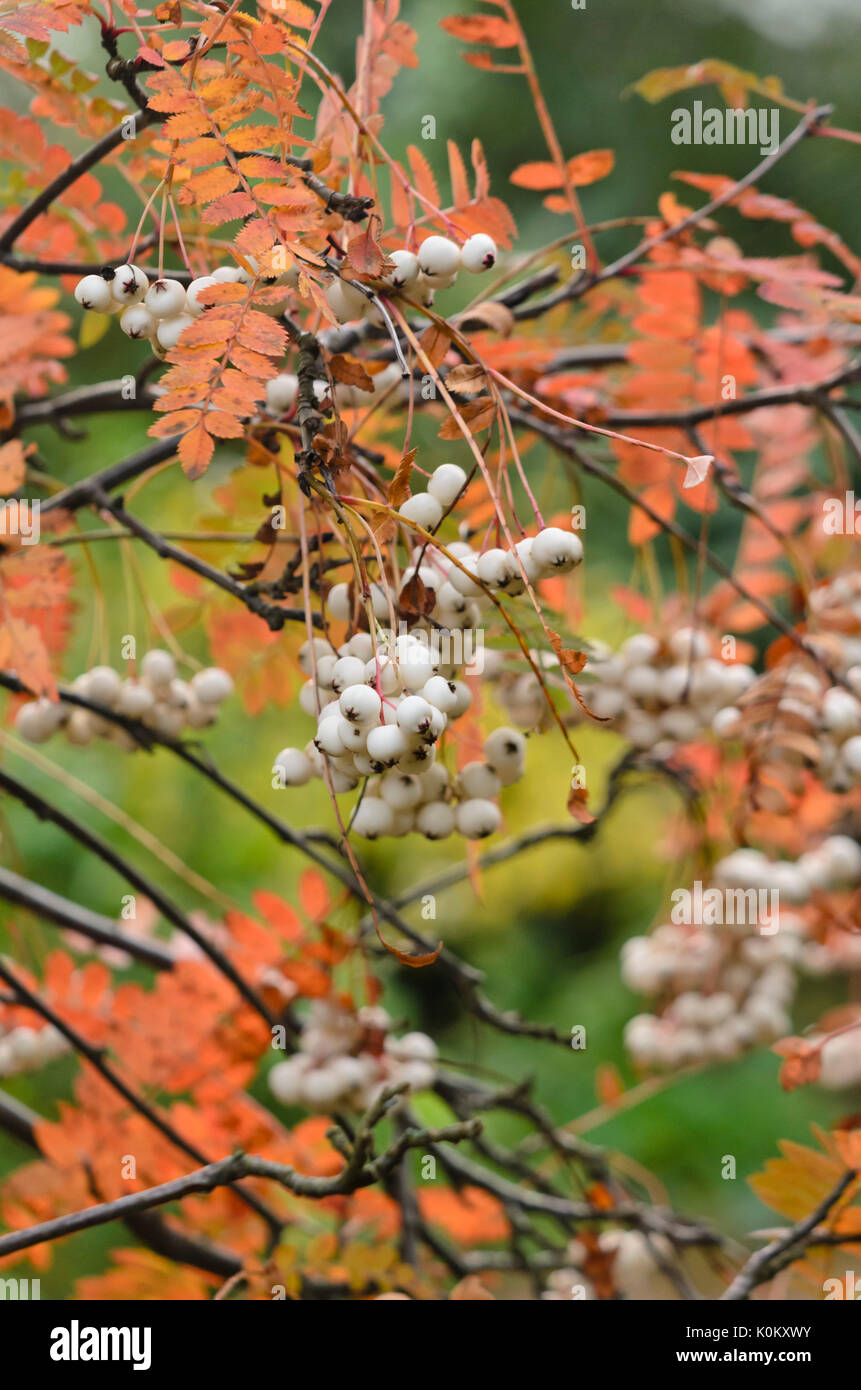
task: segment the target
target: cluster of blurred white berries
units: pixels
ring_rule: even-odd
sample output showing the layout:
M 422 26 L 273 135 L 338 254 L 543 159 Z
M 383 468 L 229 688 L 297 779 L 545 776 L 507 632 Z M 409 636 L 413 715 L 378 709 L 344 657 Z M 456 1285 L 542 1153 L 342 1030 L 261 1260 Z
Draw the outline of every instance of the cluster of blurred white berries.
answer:
M 640 1301 L 671 1300 L 680 1298 L 679 1290 L 665 1271 L 678 1254 L 665 1236 L 651 1232 L 648 1237 L 641 1231 L 626 1229 L 612 1229 L 601 1232 L 597 1237 L 598 1249 L 611 1260 L 610 1276 L 617 1291 L 625 1299 Z M 554 1270 L 547 1276 L 547 1289 L 541 1293 L 541 1301 L 570 1301 L 574 1298 L 592 1300 L 598 1297 L 593 1284 L 585 1272 L 589 1264 L 590 1252 L 579 1238 L 569 1242 L 566 1252 L 571 1261 L 571 1267 Z
M 663 640 L 645 631 L 630 636 L 616 653 L 607 648 L 593 649 L 583 673 L 583 695 L 589 708 L 601 719 L 613 721 L 613 727 L 638 749 L 649 750 L 659 757 L 670 755 L 675 745 L 695 740 L 711 727 L 718 731 L 731 716 L 737 718 L 736 702 L 756 679 L 752 667 L 741 663 L 726 663 L 712 655 L 712 641 L 704 631 L 680 626 Z
M 61 1032 L 52 1025 L 48 1024 L 38 1029 L 26 1026 L 17 1026 L 5 1031 L 0 1024 L 0 1078 L 11 1077 L 20 1073 L 37 1069 L 47 1064 L 70 1050 L 70 1046 Z
M 718 862 L 713 871 L 714 886 L 723 892 L 755 893 L 751 910 L 739 911 L 738 898 L 720 923 L 712 926 L 667 922 L 648 935 L 630 938 L 622 948 L 622 977 L 630 989 L 657 1000 L 661 1013 L 636 1015 L 625 1027 L 625 1043 L 632 1056 L 641 1067 L 670 1071 L 693 1064 L 731 1059 L 756 1044 L 774 1042 L 792 1030 L 788 1009 L 795 991 L 797 971 L 819 975 L 838 969 L 850 971 L 861 965 L 861 940 L 840 934 L 850 945 L 832 957 L 821 941 L 811 938 L 803 916 L 780 908 L 781 898 L 794 907 L 804 906 L 816 892 L 832 892 L 854 887 L 861 881 L 861 845 L 846 835 L 833 835 L 795 861 L 774 861 L 755 849 L 738 849 Z
M 363 1006 L 355 1015 L 326 1000 L 313 1000 L 301 1035 L 300 1050 L 271 1068 L 267 1080 L 273 1095 L 284 1105 L 296 1105 L 329 1113 L 338 1108 L 366 1111 L 388 1087 L 406 1085 L 411 1093 L 427 1089 L 435 1081 L 437 1050 L 433 1040 L 422 1032 L 412 1032 L 396 1038 L 391 1032 L 391 1018 L 381 1006 Z
M 76 677 L 70 688 L 75 693 L 130 719 L 139 721 L 162 737 L 177 739 L 185 728 L 200 729 L 215 722 L 219 706 L 233 693 L 233 680 L 227 672 L 217 667 L 204 668 L 187 681 L 178 678 L 175 660 L 170 653 L 161 649 L 151 649 L 141 658 L 139 678 L 124 678 L 112 666 L 100 665 Z M 15 722 L 16 731 L 28 742 L 41 744 L 61 728 L 70 744 L 87 745 L 96 737 L 103 737 L 131 751 L 138 746 L 129 731 L 94 712 L 62 700 L 54 701 L 41 697 L 19 707 Z
M 830 790 L 844 792 L 861 782 L 861 665 L 850 666 L 841 674 L 846 685 L 832 685 L 824 672 L 811 664 L 802 666 L 791 658 L 759 677 L 737 707 L 720 710 L 713 722 L 714 731 L 723 739 L 740 742 L 759 764 L 777 763 L 814 766 L 817 774 Z
M 454 777 L 436 757 L 437 745 L 447 725 L 465 712 L 472 701 L 467 682 L 453 678 L 458 665 L 450 660 L 452 652 L 442 650 L 436 634 L 418 626 L 395 637 L 380 636 L 375 654 L 372 636 L 359 631 L 336 651 L 325 638 L 316 638 L 302 647 L 298 660 L 310 678 L 300 693 L 300 707 L 317 720 L 316 734 L 303 750 L 286 747 L 275 758 L 273 773 L 280 786 L 300 786 L 328 772 L 335 793 L 349 792 L 368 779 L 349 826 L 361 837 L 401 836 L 415 830 L 430 839 L 443 839 L 456 830 L 467 838 L 483 838 L 500 828 L 501 814 L 495 800 L 502 787 L 519 780 L 525 768 L 525 739 L 514 729 L 496 728 L 484 742 L 484 759 L 469 763 Z

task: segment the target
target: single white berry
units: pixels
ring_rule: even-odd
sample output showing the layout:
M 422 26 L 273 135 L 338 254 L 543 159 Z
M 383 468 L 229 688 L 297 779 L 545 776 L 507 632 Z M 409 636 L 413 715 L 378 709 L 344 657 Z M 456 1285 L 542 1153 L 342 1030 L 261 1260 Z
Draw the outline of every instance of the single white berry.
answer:
M 476 798 L 490 800 L 499 794 L 502 786 L 501 780 L 488 764 L 480 761 L 474 761 L 465 765 L 461 770 L 458 778 L 462 795 L 469 800 Z
M 84 308 L 95 312 L 108 313 L 115 303 L 112 293 L 111 284 L 98 274 L 92 274 L 82 278 L 78 283 L 75 289 L 75 298 Z
M 711 727 L 715 735 L 720 738 L 732 738 L 738 733 L 741 727 L 742 717 L 740 711 L 734 706 L 727 706 L 718 710 L 713 717 Z
M 296 401 L 298 393 L 298 378 L 293 374 L 283 372 L 267 383 L 266 388 L 266 407 L 269 412 L 275 414 L 282 414 L 289 410 Z
M 71 715 L 66 726 L 66 734 L 70 743 L 83 746 L 91 742 L 95 731 L 93 722 L 89 712 L 83 709 L 75 709 Z
M 171 279 L 160 279 L 153 282 L 146 292 L 144 301 L 147 308 L 156 319 L 174 318 L 185 312 L 186 289 L 179 281 Z
M 340 732 L 340 726 L 342 722 L 340 718 L 328 718 L 320 721 L 314 740 L 315 745 L 320 752 L 332 757 L 342 756 L 347 750 Z
M 413 253 L 404 249 L 388 253 L 388 258 L 394 263 L 394 267 L 384 282 L 394 289 L 403 289 L 413 285 L 418 278 L 420 266 L 418 257 Z
M 401 693 L 402 685 L 395 663 L 388 656 L 381 656 L 378 660 L 372 657 L 366 664 L 366 682 L 381 693 L 385 698 Z
M 495 263 L 497 256 L 497 246 L 491 237 L 483 233 L 471 235 L 460 250 L 460 263 L 463 269 L 472 273 L 478 273 L 490 269 Z
M 44 707 L 51 703 L 41 698 L 21 706 L 16 714 L 15 723 L 15 728 L 18 734 L 27 741 L 33 743 L 41 743 L 48 739 L 57 727 L 50 714 Z
M 466 484 L 467 480 L 467 475 L 463 469 L 457 465 L 448 463 L 438 466 L 434 471 L 428 482 L 427 489 L 428 493 L 436 499 L 444 509 L 448 509 L 454 502 Z
M 144 679 L 155 687 L 168 685 L 176 676 L 176 666 L 173 656 L 168 652 L 161 649 L 152 649 L 144 654 L 141 663 L 141 673 Z
M 111 291 L 113 299 L 118 303 L 124 306 L 133 305 L 143 298 L 149 283 L 147 275 L 138 267 L 132 264 L 124 264 L 115 268 L 114 278 L 111 283 Z
M 568 572 L 581 562 L 583 557 L 583 548 L 579 536 L 556 527 L 547 527 L 534 537 L 530 553 L 532 561 L 542 569 L 550 572 L 561 573 Z
M 137 719 L 153 708 L 155 698 L 150 687 L 141 681 L 128 679 L 122 683 L 116 705 L 117 711 L 131 718 Z
M 452 565 L 449 571 L 448 581 L 456 591 L 468 598 L 474 598 L 483 594 L 481 586 L 473 577 L 478 574 L 478 556 L 473 555 L 469 556 L 458 557 L 459 566 Z
M 458 702 L 457 688 L 453 682 L 447 680 L 441 676 L 437 675 L 431 677 L 420 690 L 419 695 L 436 708 L 447 714 L 452 713 Z
M 430 703 L 418 695 L 412 695 L 405 698 L 398 707 L 396 719 L 398 727 L 408 734 L 423 735 L 427 734 L 432 725 L 435 712 L 438 713 Z
M 328 610 L 332 617 L 339 621 L 349 621 L 353 607 L 350 592 L 350 585 L 344 582 L 333 585 L 326 598 L 326 603 Z
M 365 751 L 367 735 L 369 731 L 368 726 L 355 723 L 345 718 L 339 712 L 336 722 L 339 737 L 344 745 L 346 752 L 351 753 L 358 751 Z M 365 690 L 369 688 L 363 686 L 358 688 Z
M 497 547 L 488 550 L 478 557 L 477 572 L 483 583 L 492 588 L 505 588 L 514 580 L 520 578 L 520 571 L 516 559 L 507 551 Z
M 460 802 L 456 810 L 456 826 L 459 833 L 468 839 L 484 838 L 494 833 L 501 825 L 501 814 L 498 808 L 492 801 L 477 798 Z
M 228 672 L 218 667 L 210 667 L 196 673 L 191 680 L 191 688 L 198 699 L 204 703 L 217 705 L 221 703 L 232 695 L 234 688 L 233 679 Z
M 488 764 L 495 771 L 507 765 L 523 763 L 526 753 L 526 739 L 520 731 L 506 726 L 500 726 L 491 732 L 484 743 L 483 750 Z
M 669 645 L 675 659 L 680 662 L 702 659 L 709 655 L 710 644 L 707 635 L 700 630 L 693 629 L 689 627 L 684 627 L 676 630 L 669 638 Z
M 88 673 L 87 684 L 87 692 L 90 698 L 100 704 L 113 708 L 119 697 L 122 685 L 121 676 L 110 666 L 96 666 Z
M 273 767 L 273 774 L 277 776 L 282 786 L 303 786 L 314 776 L 314 769 L 310 759 L 301 750 L 289 747 L 282 750 L 275 757 Z
M 243 281 L 244 273 L 240 267 L 236 266 L 224 266 L 216 269 L 212 274 L 213 281 L 217 283 L 239 283 Z
M 176 347 L 184 330 L 195 322 L 192 315 L 185 313 L 180 313 L 173 317 L 166 317 L 159 320 L 156 330 L 156 337 L 160 346 L 167 351 Z
M 185 311 L 195 317 L 201 315 L 208 306 L 198 300 L 201 292 L 210 288 L 218 283 L 213 276 L 204 276 L 193 280 L 189 285 L 186 291 L 186 298 Z
M 374 727 L 368 733 L 366 741 L 367 756 L 380 767 L 393 767 L 409 750 L 409 741 L 404 731 L 395 724 L 387 724 Z
M 415 693 L 422 689 L 427 682 L 435 673 L 435 662 L 433 653 L 421 647 L 416 647 L 403 655 L 399 661 L 398 668 L 399 676 L 406 690 Z
M 395 769 L 384 774 L 381 781 L 380 794 L 383 800 L 395 811 L 403 811 L 410 810 L 420 804 L 422 797 L 421 783 L 416 776 Z
M 367 301 L 365 296 L 358 290 L 351 285 L 340 279 L 334 279 L 325 292 L 325 296 L 336 319 L 340 323 L 350 322 L 362 317 Z
M 428 492 L 415 494 L 405 500 L 398 509 L 400 516 L 419 525 L 425 530 L 432 531 L 438 526 L 443 514 L 443 508 L 439 501 Z
M 468 685 L 462 681 L 456 680 L 451 683 L 455 686 L 456 701 L 454 708 L 446 712 L 452 720 L 459 718 L 470 706 L 472 702 L 472 694 Z
M 825 691 L 822 706 L 822 722 L 825 728 L 840 734 L 855 734 L 861 727 L 861 706 L 855 696 L 840 687 L 834 686 Z
M 842 746 L 841 753 L 844 764 L 853 777 L 861 777 L 861 735 L 857 735 L 848 739 Z
M 339 695 L 350 686 L 365 685 L 365 662 L 356 656 L 344 656 L 338 658 L 329 675 L 330 684 L 335 693 Z
M 624 663 L 628 666 L 640 666 L 647 665 L 655 660 L 659 647 L 659 640 L 650 633 L 635 633 L 624 641 L 620 649 L 620 655 Z
M 300 648 L 298 654 L 298 662 L 301 669 L 306 675 L 312 675 L 312 651 L 315 660 L 324 655 L 333 654 L 334 649 L 329 641 L 324 638 L 315 637 L 309 641 L 306 641 Z
M 417 831 L 430 840 L 437 840 L 445 838 L 452 834 L 455 828 L 455 813 L 453 808 L 445 802 L 433 800 L 421 806 L 416 815 L 415 823 Z
M 381 699 L 375 690 L 367 684 L 354 684 L 345 688 L 340 695 L 339 706 L 344 719 L 360 726 L 368 726 L 379 721 L 381 710 Z
M 123 310 L 119 319 L 120 328 L 126 335 L 135 340 L 139 340 L 152 337 L 156 331 L 158 322 L 144 304 L 133 304 Z
M 433 235 L 422 242 L 418 255 L 419 265 L 425 275 L 431 277 L 447 276 L 456 272 L 460 264 L 460 251 L 456 243 L 445 237 Z
M 361 837 L 372 840 L 391 833 L 394 825 L 394 815 L 392 807 L 381 797 L 370 797 L 364 796 L 361 801 L 351 822 L 350 828 Z

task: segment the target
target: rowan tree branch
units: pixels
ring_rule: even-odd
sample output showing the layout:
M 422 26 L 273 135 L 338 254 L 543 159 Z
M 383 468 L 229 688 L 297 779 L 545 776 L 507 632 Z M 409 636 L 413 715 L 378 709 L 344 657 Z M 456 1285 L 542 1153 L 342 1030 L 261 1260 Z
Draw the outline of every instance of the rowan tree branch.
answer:
M 127 114 L 120 125 L 104 136 L 76 158 L 15 216 L 0 236 L 0 254 L 8 252 L 20 236 L 63 192 L 128 138 L 129 121 L 133 122 L 135 130 L 143 129 L 160 119 L 158 113 L 146 107 Z
M 722 1301 L 742 1301 L 747 1299 L 756 1287 L 774 1278 L 781 1270 L 802 1257 L 808 1247 L 816 1243 L 817 1228 L 860 1174 L 854 1170 L 847 1170 L 829 1194 L 821 1201 L 810 1215 L 794 1225 L 790 1230 L 751 1256 L 721 1296 Z M 845 1244 L 857 1243 L 857 1237 L 848 1232 L 844 1238 Z
M 0 865 L 0 898 L 24 907 L 41 917 L 62 927 L 86 936 L 101 945 L 122 950 L 134 958 L 159 969 L 172 969 L 175 961 L 169 951 L 155 941 L 150 942 L 118 932 L 113 921 L 13 872 Z

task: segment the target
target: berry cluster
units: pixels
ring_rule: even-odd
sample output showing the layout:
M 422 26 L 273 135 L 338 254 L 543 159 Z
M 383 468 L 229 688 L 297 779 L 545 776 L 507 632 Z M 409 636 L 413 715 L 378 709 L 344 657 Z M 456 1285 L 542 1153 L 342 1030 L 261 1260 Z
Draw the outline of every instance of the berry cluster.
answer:
M 662 1014 L 640 1014 L 627 1022 L 625 1044 L 638 1065 L 670 1071 L 697 1063 L 731 1059 L 756 1044 L 774 1042 L 792 1029 L 788 1008 L 795 991 L 797 970 L 818 974 L 837 969 L 854 970 L 861 961 L 861 944 L 832 957 L 820 941 L 811 939 L 803 916 L 768 907 L 761 923 L 755 913 L 714 927 L 664 923 L 649 935 L 630 938 L 622 949 L 622 978 L 631 989 L 661 1001 Z M 773 861 L 759 851 L 746 848 L 735 851 L 716 864 L 713 877 L 716 888 L 776 893 L 775 904 L 784 899 L 794 906 L 804 906 L 816 892 L 835 892 L 861 883 L 861 846 L 846 835 L 833 835 L 795 861 Z
M 431 235 L 424 240 L 416 253 L 402 248 L 387 254 L 394 267 L 382 282 L 383 289 L 396 297 L 415 298 L 425 307 L 432 306 L 435 290 L 447 288 L 454 284 L 461 269 L 475 274 L 483 272 L 494 266 L 497 256 L 497 248 L 491 236 L 481 233 L 469 237 L 462 247 L 445 236 Z M 376 324 L 382 321 L 378 306 L 354 284 L 335 277 L 326 289 L 326 297 L 333 314 L 340 324 L 365 318 Z
M 591 711 L 601 719 L 617 721 L 613 726 L 638 749 L 650 749 L 658 758 L 671 754 L 675 745 L 692 741 L 712 726 L 720 727 L 726 707 L 731 707 L 756 679 L 752 668 L 742 663 L 728 664 L 712 655 L 712 641 L 704 631 L 680 626 L 663 640 L 647 632 L 631 635 L 616 653 L 607 648 L 593 652 L 584 671 L 584 697 Z
M 141 658 L 139 678 L 123 678 L 113 667 L 100 665 L 78 676 L 72 683 L 71 691 L 126 717 L 140 722 L 161 736 L 174 739 L 180 736 L 184 728 L 200 729 L 214 723 L 220 705 L 233 692 L 233 680 L 227 672 L 215 666 L 198 672 L 187 682 L 177 677 L 176 662 L 171 654 L 161 649 L 151 649 Z M 15 720 L 16 731 L 30 743 L 42 743 L 62 727 L 70 744 L 87 745 L 96 737 L 103 737 L 131 751 L 139 745 L 126 730 L 94 712 L 62 700 L 54 701 L 42 697 L 21 706 Z
M 510 597 L 525 592 L 524 573 L 530 581 L 571 570 L 583 557 L 578 536 L 549 526 L 510 549 L 492 548 L 477 554 L 466 542 L 453 542 L 445 553 L 430 541 L 415 549 L 400 582 L 398 602 L 426 614 L 397 636 L 357 632 L 336 650 L 326 638 L 315 638 L 301 649 L 299 662 L 310 678 L 299 695 L 301 708 L 318 722 L 315 738 L 303 749 L 287 748 L 278 753 L 273 770 L 282 786 L 299 786 L 327 774 L 336 793 L 353 790 L 362 778 L 369 778 L 350 825 L 357 834 L 370 839 L 416 831 L 431 839 L 445 838 L 455 830 L 467 838 L 482 838 L 498 830 L 502 818 L 495 800 L 502 787 L 519 780 L 525 766 L 525 739 L 516 729 L 497 728 L 484 743 L 484 759 L 468 763 L 455 778 L 436 759 L 437 745 L 446 727 L 464 713 L 472 701 L 469 686 L 455 675 L 475 655 L 482 606 L 489 602 L 485 589 Z M 466 484 L 466 473 L 456 464 L 442 464 L 433 472 L 426 491 L 407 498 L 398 511 L 406 520 L 433 531 Z M 338 621 L 355 622 L 360 609 L 349 583 L 336 584 L 326 597 L 329 614 Z M 389 594 L 380 582 L 369 586 L 369 620 L 378 625 L 391 613 Z
M 300 1050 L 272 1068 L 267 1079 L 273 1095 L 284 1105 L 297 1105 L 330 1113 L 338 1107 L 366 1111 L 387 1088 L 406 1084 L 412 1093 L 432 1086 L 436 1075 L 437 1048 L 430 1037 L 419 1031 L 396 1037 L 390 1032 L 391 1018 L 380 1006 L 361 1007 L 355 1015 L 327 1001 L 314 1000 L 302 1032 Z
M 26 1026 L 16 1026 L 4 1032 L 0 1025 L 0 1077 L 11 1077 L 20 1073 L 37 1069 L 69 1051 L 69 1045 L 62 1033 L 51 1024 L 36 1029 Z
M 612 1282 L 619 1294 L 625 1299 L 643 1301 L 675 1299 L 679 1297 L 678 1289 L 665 1272 L 674 1251 L 669 1241 L 664 1235 L 633 1230 L 614 1229 L 601 1232 L 597 1237 L 597 1249 L 611 1262 Z M 599 1295 L 587 1273 L 594 1255 L 580 1239 L 568 1242 L 566 1252 L 572 1266 L 553 1270 L 547 1277 L 547 1289 L 540 1294 L 542 1301 L 571 1301 L 577 1289 L 583 1290 L 578 1296 L 587 1300 L 597 1299 Z
M 202 314 L 206 306 L 200 302 L 200 293 L 221 282 L 252 284 L 252 272 L 240 266 L 221 266 L 211 274 L 195 279 L 186 287 L 178 280 L 165 277 L 150 281 L 145 271 L 133 264 L 124 264 L 114 268 L 106 267 L 99 272 L 83 277 L 76 286 L 75 297 L 84 308 L 106 314 L 120 314 L 120 328 L 130 339 L 147 339 L 156 355 L 163 358 L 167 351 L 176 346 L 183 330 Z M 266 282 L 277 284 L 294 284 L 299 274 L 295 269 Z M 252 270 L 257 271 L 257 263 L 247 257 Z
M 831 791 L 846 792 L 861 781 L 861 638 L 831 624 L 856 625 L 861 631 L 861 575 L 841 576 L 813 592 L 810 603 L 813 617 L 820 620 L 825 631 L 808 636 L 808 643 L 841 678 L 844 684 L 832 684 L 820 666 L 795 652 L 759 678 L 734 707 L 718 711 L 713 721 L 713 731 L 723 739 L 741 742 L 750 758 L 763 767 L 770 763 L 814 764 L 818 776 Z
M 519 780 L 525 767 L 525 741 L 518 731 L 498 727 L 484 743 L 485 760 L 468 763 L 454 779 L 436 757 L 436 745 L 447 725 L 465 712 L 472 700 L 467 683 L 453 678 L 455 667 L 444 660 L 434 634 L 418 626 L 391 641 L 383 639 L 376 649 L 369 633 L 356 633 L 336 651 L 326 639 L 316 638 L 300 650 L 300 664 L 311 677 L 300 693 L 301 708 L 317 718 L 317 733 L 304 750 L 286 748 L 276 756 L 273 771 L 283 786 L 300 786 L 328 772 L 335 793 L 353 791 L 363 777 L 369 779 L 351 820 L 351 829 L 363 837 L 401 836 L 415 830 L 431 839 L 442 839 L 456 830 L 467 838 L 483 838 L 498 829 L 502 819 L 494 799 L 504 786 Z

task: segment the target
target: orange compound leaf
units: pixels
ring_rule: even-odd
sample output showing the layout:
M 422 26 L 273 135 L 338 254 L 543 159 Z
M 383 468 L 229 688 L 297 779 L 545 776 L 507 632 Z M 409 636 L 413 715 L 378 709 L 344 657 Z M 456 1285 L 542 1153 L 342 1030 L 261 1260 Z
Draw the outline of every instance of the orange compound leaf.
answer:
M 508 1238 L 510 1227 L 501 1202 L 491 1194 L 478 1187 L 468 1186 L 457 1192 L 445 1188 L 420 1190 L 417 1195 L 422 1216 L 427 1220 L 442 1227 L 464 1247 L 501 1241 Z

